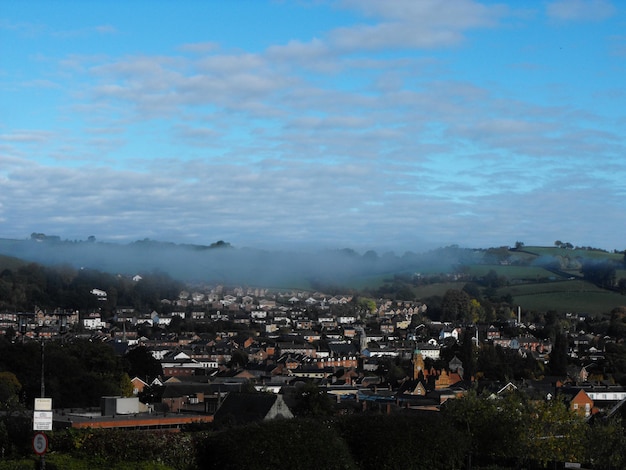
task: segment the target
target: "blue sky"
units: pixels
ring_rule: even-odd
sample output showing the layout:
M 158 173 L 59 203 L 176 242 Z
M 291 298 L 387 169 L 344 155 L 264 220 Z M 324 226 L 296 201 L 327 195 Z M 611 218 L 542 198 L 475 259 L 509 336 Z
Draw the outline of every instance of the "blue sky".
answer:
M 36 231 L 68 238 L 126 242 L 145 238 L 182 243 L 209 243 L 222 239 L 236 246 L 265 247 L 298 246 L 413 251 L 451 244 L 472 247 L 512 245 L 516 242 L 551 245 L 557 240 L 612 250 L 626 247 L 626 5 L 605 0 L 503 1 L 442 0 L 127 1 L 4 1 L 0 8 L 0 238 L 25 238 Z

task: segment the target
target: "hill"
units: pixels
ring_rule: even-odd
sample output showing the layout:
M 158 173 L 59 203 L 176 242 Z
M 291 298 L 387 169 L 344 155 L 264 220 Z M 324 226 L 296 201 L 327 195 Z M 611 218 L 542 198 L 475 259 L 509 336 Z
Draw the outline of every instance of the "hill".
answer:
M 520 305 L 525 309 L 534 310 L 588 313 L 609 312 L 613 307 L 625 304 L 622 294 L 626 291 L 626 271 L 624 267 L 624 254 L 589 248 L 528 246 L 481 248 L 444 247 L 422 253 L 406 252 L 402 254 L 367 252 L 360 254 L 349 248 L 311 252 L 275 251 L 233 247 L 227 242 L 219 241 L 210 245 L 183 245 L 146 239 L 127 244 L 97 242 L 93 239 L 85 241 L 64 241 L 56 237 L 37 234 L 29 239 L 20 240 L 0 239 L 0 270 L 14 270 L 30 262 L 48 266 L 70 266 L 76 269 L 89 268 L 112 274 L 129 274 L 164 273 L 174 279 L 187 283 L 242 285 L 283 289 L 292 288 L 331 292 L 345 290 L 366 291 L 370 294 L 410 300 L 443 295 L 450 289 L 462 290 L 467 283 L 477 284 L 492 301 Z

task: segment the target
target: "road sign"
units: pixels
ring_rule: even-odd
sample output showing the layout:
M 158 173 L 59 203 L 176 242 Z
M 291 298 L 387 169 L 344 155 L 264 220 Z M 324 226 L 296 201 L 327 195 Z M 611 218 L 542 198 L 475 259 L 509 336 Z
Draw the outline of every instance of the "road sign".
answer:
M 52 399 L 50 398 L 35 398 L 34 407 L 35 411 L 51 411 L 52 409 Z
M 45 434 L 40 432 L 35 434 L 32 445 L 34 450 L 36 454 L 41 455 L 45 454 L 48 448 L 48 439 Z
M 51 431 L 53 423 L 53 411 L 34 411 L 33 420 L 33 430 L 38 431 Z

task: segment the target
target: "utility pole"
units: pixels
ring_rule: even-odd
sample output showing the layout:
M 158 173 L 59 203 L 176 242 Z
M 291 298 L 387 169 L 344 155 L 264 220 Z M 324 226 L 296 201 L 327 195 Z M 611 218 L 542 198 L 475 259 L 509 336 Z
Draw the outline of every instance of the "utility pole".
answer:
M 45 381 L 44 377 L 45 363 L 45 351 L 44 340 L 42 336 L 41 341 L 41 398 L 45 398 Z

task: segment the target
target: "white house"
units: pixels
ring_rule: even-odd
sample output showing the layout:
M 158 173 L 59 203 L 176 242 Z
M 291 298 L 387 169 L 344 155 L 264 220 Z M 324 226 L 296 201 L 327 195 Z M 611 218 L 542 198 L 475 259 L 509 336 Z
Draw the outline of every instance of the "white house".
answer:
M 92 313 L 87 317 L 82 320 L 83 326 L 85 329 L 92 330 L 97 330 L 102 328 L 106 326 L 106 323 L 101 319 L 100 314 L 96 313 Z
M 91 294 L 96 296 L 100 301 L 106 301 L 107 299 L 107 295 L 106 291 L 105 291 L 95 288 L 90 291 Z

